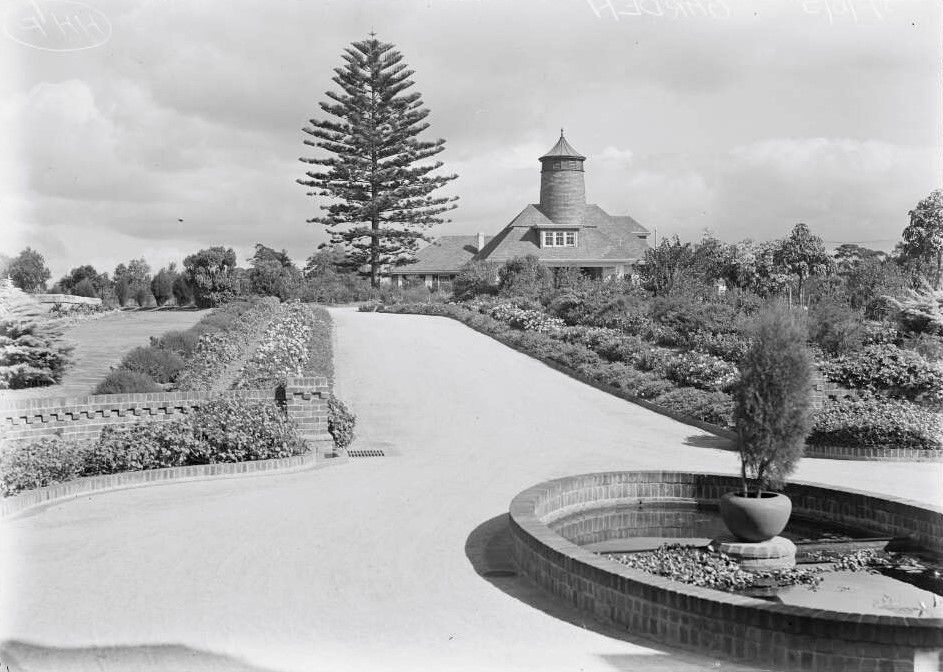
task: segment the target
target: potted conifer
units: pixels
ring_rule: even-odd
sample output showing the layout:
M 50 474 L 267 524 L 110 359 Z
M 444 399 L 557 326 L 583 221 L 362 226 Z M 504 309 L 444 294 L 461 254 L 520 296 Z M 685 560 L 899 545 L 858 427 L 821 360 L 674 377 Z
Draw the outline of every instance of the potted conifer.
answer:
M 812 358 L 806 346 L 806 330 L 797 315 L 784 306 L 773 306 L 761 312 L 756 318 L 751 346 L 740 365 L 741 376 L 736 392 L 735 422 L 741 467 L 742 490 L 725 494 L 720 501 L 720 513 L 725 524 L 732 534 L 742 541 L 753 542 L 766 541 L 781 533 L 788 521 L 792 506 L 788 497 L 780 492 L 786 478 L 794 469 L 802 455 L 805 439 L 810 429 L 810 393 L 812 381 Z

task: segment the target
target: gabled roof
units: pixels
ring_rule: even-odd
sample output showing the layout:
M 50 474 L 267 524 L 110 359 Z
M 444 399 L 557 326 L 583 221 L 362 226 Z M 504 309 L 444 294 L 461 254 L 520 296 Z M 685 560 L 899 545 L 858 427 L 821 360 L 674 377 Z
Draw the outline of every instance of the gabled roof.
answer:
M 473 259 L 478 251 L 477 247 L 478 241 L 477 235 L 450 235 L 439 237 L 433 242 L 416 253 L 416 262 L 394 268 L 390 273 L 399 275 L 453 273 L 464 264 Z M 486 244 L 494 236 L 485 236 Z
M 547 261 L 634 261 L 642 258 L 648 246 L 646 239 L 649 232 L 630 216 L 613 217 L 594 204 L 586 205 L 581 213 L 576 247 L 549 247 L 541 248 L 538 237 L 540 228 L 554 228 L 536 206 L 531 203 L 501 231 L 489 241 L 475 258 L 501 263 L 511 258 L 530 254 Z
M 575 158 L 585 160 L 586 157 L 580 154 L 568 143 L 564 137 L 562 129 L 561 130 L 561 134 L 559 139 L 555 145 L 544 155 L 540 159 L 565 157 L 568 158 Z

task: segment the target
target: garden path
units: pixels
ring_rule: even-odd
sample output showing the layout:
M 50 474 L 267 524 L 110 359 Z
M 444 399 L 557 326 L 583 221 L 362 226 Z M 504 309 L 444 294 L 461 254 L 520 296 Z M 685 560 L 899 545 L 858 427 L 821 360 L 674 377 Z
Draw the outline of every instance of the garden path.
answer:
M 169 330 L 184 330 L 192 326 L 206 314 L 206 310 L 121 311 L 74 323 L 64 329 L 65 341 L 76 347 L 73 351 L 74 364 L 67 369 L 61 384 L 53 386 L 0 392 L 4 397 L 13 399 L 67 397 L 90 395 L 97 384 L 103 380 L 112 366 L 117 365 L 125 353 L 135 347 L 148 345 L 150 336 L 158 336 Z
M 569 474 L 609 469 L 664 468 L 735 471 L 734 454 L 700 446 L 711 442 L 702 432 L 590 388 L 449 319 L 332 310 L 336 325 L 336 388 L 359 416 L 357 448 L 382 448 L 388 455 L 303 473 L 164 485 L 90 496 L 3 522 L 0 555 L 0 660 L 12 669 L 101 670 L 380 670 L 704 671 L 748 669 L 668 649 L 644 640 L 622 637 L 554 601 L 522 577 L 482 577 L 485 571 L 509 567 L 501 519 L 513 495 L 536 482 Z M 797 477 L 939 503 L 942 466 L 805 460 Z

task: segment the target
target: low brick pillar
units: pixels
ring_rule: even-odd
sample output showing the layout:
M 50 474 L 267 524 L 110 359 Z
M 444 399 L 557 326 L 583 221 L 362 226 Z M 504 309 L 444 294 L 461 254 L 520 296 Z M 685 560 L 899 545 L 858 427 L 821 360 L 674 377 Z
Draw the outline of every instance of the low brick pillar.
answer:
M 320 457 L 330 457 L 334 455 L 334 442 L 328 431 L 328 398 L 330 394 L 328 379 L 322 376 L 288 377 L 285 388 L 285 400 L 288 416 L 295 421 L 310 449 Z

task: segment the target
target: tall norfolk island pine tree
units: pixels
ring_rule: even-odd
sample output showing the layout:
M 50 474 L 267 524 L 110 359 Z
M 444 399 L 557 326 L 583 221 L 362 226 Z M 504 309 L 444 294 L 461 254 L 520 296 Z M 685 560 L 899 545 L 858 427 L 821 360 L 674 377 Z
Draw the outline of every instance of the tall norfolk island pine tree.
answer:
M 299 179 L 298 183 L 312 188 L 308 195 L 332 198 L 333 202 L 319 207 L 327 214 L 307 221 L 326 225 L 332 243 L 343 245 L 348 252 L 350 264 L 358 267 L 369 263 L 372 285 L 378 287 L 380 270 L 385 264 L 400 265 L 412 260 L 426 229 L 443 221 L 441 214 L 456 207 L 457 197 L 433 197 L 432 192 L 458 176 L 433 174 L 443 163 L 428 160 L 444 149 L 445 140 L 425 141 L 416 138 L 430 125 L 424 121 L 430 111 L 423 107 L 420 93 L 407 91 L 415 84 L 410 78 L 413 74 L 392 44 L 379 42 L 372 33 L 369 39 L 353 43 L 343 54 L 344 66 L 335 68 L 332 80 L 342 91 L 325 93 L 333 102 L 320 102 L 321 109 L 333 118 L 311 121 L 303 131 L 315 139 L 304 139 L 305 144 L 325 150 L 333 156 L 326 158 L 300 158 L 303 162 L 324 167 L 306 172 L 308 179 Z

